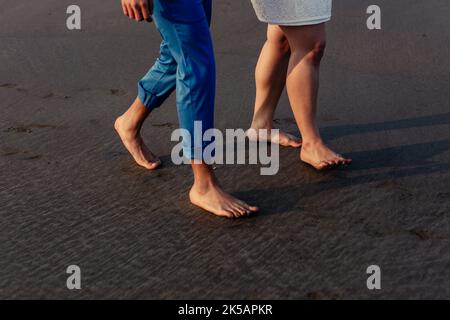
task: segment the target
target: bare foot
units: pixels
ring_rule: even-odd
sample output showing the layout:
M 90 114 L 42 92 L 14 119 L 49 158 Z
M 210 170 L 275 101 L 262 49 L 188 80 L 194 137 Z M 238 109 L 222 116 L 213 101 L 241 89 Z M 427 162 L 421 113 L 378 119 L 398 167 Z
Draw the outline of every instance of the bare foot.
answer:
M 161 165 L 160 159 L 155 156 L 149 149 L 145 144 L 142 139 L 138 132 L 131 130 L 127 129 L 124 122 L 123 117 L 116 118 L 115 125 L 114 124 L 115 129 L 119 135 L 124 145 L 133 157 L 137 164 L 149 170 L 153 170 L 157 168 Z
M 261 137 L 258 133 L 258 129 L 254 128 L 250 128 L 246 133 L 247 136 L 250 141 L 266 141 L 280 145 L 286 147 L 300 148 L 302 145 L 301 139 L 285 132 L 281 131 L 277 134 L 271 132 L 271 130 L 268 130 L 268 137 Z
M 322 142 L 317 142 L 315 143 L 304 143 L 301 150 L 300 157 L 302 161 L 309 164 L 318 170 L 324 170 L 333 168 L 338 166 L 351 164 L 352 160 L 343 157 L 343 156 L 336 153 L 330 149 Z
M 191 203 L 205 210 L 218 216 L 230 218 L 237 218 L 250 215 L 260 210 L 257 207 L 248 205 L 248 204 L 232 196 L 224 191 L 216 183 L 212 183 L 205 187 L 201 188 L 195 185 L 191 189 L 189 195 Z

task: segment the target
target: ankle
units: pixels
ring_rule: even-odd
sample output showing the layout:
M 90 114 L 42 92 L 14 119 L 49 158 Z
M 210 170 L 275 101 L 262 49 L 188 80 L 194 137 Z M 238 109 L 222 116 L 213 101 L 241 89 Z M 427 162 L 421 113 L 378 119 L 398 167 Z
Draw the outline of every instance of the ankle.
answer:
M 210 190 L 215 188 L 218 186 L 216 181 L 214 180 L 216 179 L 201 179 L 203 180 L 198 180 L 194 181 L 192 188 L 196 192 L 200 194 L 205 194 L 209 192 Z
M 254 116 L 254 117 L 251 124 L 251 128 L 258 130 L 261 129 L 266 129 L 271 130 L 273 127 L 273 121 L 272 116 L 268 117 L 258 117 Z
M 116 128 L 117 126 L 121 129 L 120 130 L 133 135 L 137 136 L 140 130 L 140 125 L 131 121 L 124 115 L 121 116 L 116 119 Z
M 315 137 L 311 138 L 303 139 L 302 144 L 302 148 L 304 149 L 313 148 L 319 145 L 323 145 L 324 143 L 324 142 L 321 137 Z

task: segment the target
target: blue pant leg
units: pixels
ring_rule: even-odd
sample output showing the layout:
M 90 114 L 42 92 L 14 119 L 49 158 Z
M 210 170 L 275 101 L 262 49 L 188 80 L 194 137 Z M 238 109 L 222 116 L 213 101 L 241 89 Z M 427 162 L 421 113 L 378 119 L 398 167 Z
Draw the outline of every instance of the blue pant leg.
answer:
M 212 0 L 203 0 L 203 5 L 205 13 L 206 18 L 209 26 L 210 24 L 211 26 L 212 14 Z
M 147 109 L 153 109 L 159 107 L 170 95 L 175 90 L 176 82 L 176 78 L 177 64 L 168 47 L 167 42 L 162 41 L 160 48 L 160 55 L 153 66 L 143 78 L 138 82 L 138 97 Z
M 183 22 L 168 19 L 161 15 L 153 15 L 158 27 L 170 51 L 178 66 L 176 76 L 177 109 L 181 128 L 187 130 L 190 134 L 190 141 L 184 141 L 184 155 L 190 159 L 202 159 L 202 151 L 209 143 L 205 142 L 200 145 L 194 145 L 195 129 L 194 124 L 197 120 L 203 125 L 200 134 L 209 129 L 213 128 L 214 116 L 215 82 L 216 78 L 214 52 L 208 22 L 203 1 L 191 5 L 189 10 L 201 10 L 203 19 L 197 20 L 201 13 L 197 12 L 191 15 L 196 17 L 195 21 Z M 175 6 L 165 7 L 164 0 L 155 0 L 155 11 L 159 8 L 175 10 Z

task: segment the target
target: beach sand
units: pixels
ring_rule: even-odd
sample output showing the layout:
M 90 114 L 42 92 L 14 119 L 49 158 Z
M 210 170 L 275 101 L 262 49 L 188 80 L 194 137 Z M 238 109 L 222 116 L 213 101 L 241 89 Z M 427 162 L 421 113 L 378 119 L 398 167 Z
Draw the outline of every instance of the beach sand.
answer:
M 187 195 L 192 179 L 190 167 L 172 165 L 170 134 L 178 125 L 174 96 L 152 114 L 145 126 L 144 136 L 151 147 L 164 160 L 164 167 L 152 173 L 137 167 L 122 146 L 113 129 L 114 119 L 127 108 L 136 95 L 136 83 L 152 64 L 158 52 L 160 38 L 153 25 L 132 23 L 123 16 L 118 1 L 76 1 L 82 10 L 82 31 L 66 30 L 66 9 L 73 1 L 42 0 L 37 4 L 19 0 L 0 4 L 0 298 L 48 298 L 233 299 L 339 299 L 450 298 L 450 37 L 448 0 L 378 1 L 382 9 L 382 31 L 369 31 L 366 27 L 366 9 L 372 2 L 365 0 L 334 1 L 333 20 L 328 26 L 329 41 L 322 70 L 319 119 L 324 136 L 333 148 L 355 159 L 352 167 L 321 173 L 299 162 L 299 150 L 281 149 L 281 170 L 276 176 L 260 176 L 258 165 L 218 166 L 216 172 L 225 189 L 262 209 L 260 214 L 241 220 L 218 219 L 189 204 Z M 256 20 L 250 1 L 216 0 L 213 26 L 218 72 L 216 123 L 218 128 L 247 128 L 251 119 L 254 96 L 254 67 L 265 36 L 265 26 Z M 283 96 L 274 121 L 279 128 L 297 133 L 287 98 Z M 79 265 L 82 271 L 82 290 L 69 291 L 66 287 L 68 265 Z M 379 265 L 382 271 L 382 290 L 370 291 L 366 286 L 368 265 Z

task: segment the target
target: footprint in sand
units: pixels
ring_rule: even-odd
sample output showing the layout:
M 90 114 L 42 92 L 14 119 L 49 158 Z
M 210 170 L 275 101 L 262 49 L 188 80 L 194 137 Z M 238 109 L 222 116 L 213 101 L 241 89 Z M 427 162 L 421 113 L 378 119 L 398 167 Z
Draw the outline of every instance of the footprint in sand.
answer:
M 172 123 L 167 122 L 167 123 L 156 124 L 152 124 L 153 127 L 167 128 L 171 129 L 175 129 L 176 127 L 176 125 Z
M 18 85 L 13 83 L 3 83 L 5 84 L 0 84 L 0 88 L 12 89 L 16 89 L 17 92 L 25 93 L 29 93 L 27 89 L 18 87 Z M 61 97 L 64 99 L 70 99 L 71 97 L 66 95 L 62 96 L 58 96 L 52 92 L 50 92 L 48 93 L 39 97 L 43 99 L 47 99 L 55 97 Z
M 43 99 L 58 98 L 69 99 L 72 97 L 66 95 L 62 96 L 63 95 L 57 95 L 51 92 L 43 96 L 40 97 Z
M 403 229 L 398 229 L 396 230 L 385 231 L 373 230 L 365 230 L 365 233 L 370 236 L 378 238 L 383 237 L 392 236 L 396 236 L 408 234 L 414 236 L 423 241 L 435 239 L 439 239 L 439 237 L 437 237 L 430 233 L 429 231 L 421 229 L 411 229 L 407 230 Z
M 47 99 L 51 98 L 55 96 L 54 93 L 51 92 L 41 97 L 43 99 Z
M 62 128 L 59 126 L 48 124 L 29 124 L 31 125 L 18 126 L 14 127 L 10 127 L 3 131 L 3 132 L 26 133 L 31 133 L 34 131 L 31 129 L 47 129 L 45 128 L 53 129 Z
M 417 237 L 421 240 L 428 240 L 432 239 L 432 237 L 428 231 L 424 230 L 412 229 L 413 230 L 408 230 L 407 232 Z
M 4 132 L 8 133 L 12 132 L 17 133 L 32 133 L 32 132 L 31 128 L 24 126 L 19 126 L 17 127 L 10 127 L 3 131 Z
M 35 160 L 40 159 L 44 156 L 40 155 L 33 155 L 35 156 L 23 157 L 25 158 L 20 158 L 20 160 Z
M 15 88 L 19 85 L 11 83 L 6 83 L 4 84 L 0 84 L 0 88 L 5 88 L 10 89 Z
M 12 148 L 6 148 L 2 149 L 3 152 L 1 154 L 1 156 L 7 157 L 15 155 L 20 153 L 22 151 Z
M 314 300 L 336 300 L 340 297 L 337 294 L 328 292 L 314 291 L 315 292 L 310 292 L 306 295 L 307 299 Z
M 438 193 L 437 196 L 439 199 L 449 199 L 450 197 L 450 193 Z
M 45 128 L 54 129 L 63 128 L 60 126 L 48 124 L 44 124 L 32 123 L 34 124 L 30 124 L 29 127 L 34 128 Z
M 120 89 L 110 89 L 110 93 L 115 96 L 122 97 L 120 96 L 124 96 L 128 93 L 124 90 Z
M 22 160 L 34 160 L 39 159 L 43 157 L 43 155 L 34 155 L 27 151 L 22 151 L 15 149 L 11 148 L 7 148 L 2 150 L 4 151 L 4 152 L 0 154 L 1 156 L 8 157 L 16 155 L 20 155 L 22 156 L 15 159 Z

